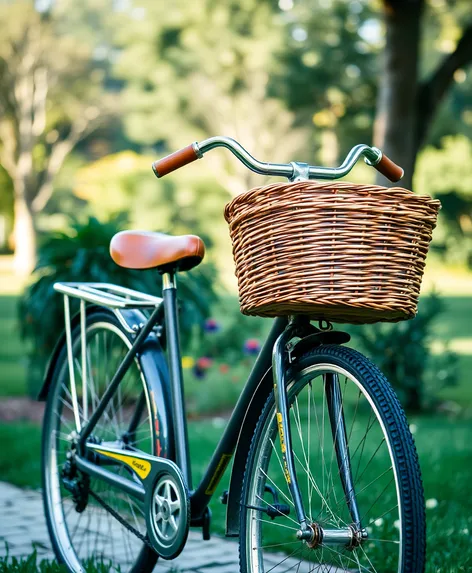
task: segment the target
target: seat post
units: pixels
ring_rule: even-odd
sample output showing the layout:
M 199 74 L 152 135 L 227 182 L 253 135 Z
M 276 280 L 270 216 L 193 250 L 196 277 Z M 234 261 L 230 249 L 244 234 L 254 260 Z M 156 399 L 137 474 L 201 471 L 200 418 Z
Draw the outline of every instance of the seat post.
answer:
M 163 294 L 165 314 L 165 322 L 168 362 L 170 373 L 170 385 L 172 406 L 176 461 L 187 483 L 188 490 L 192 489 L 191 471 L 188 442 L 187 424 L 183 388 L 183 377 L 180 346 L 177 304 L 177 289 L 175 272 L 172 270 L 162 273 Z

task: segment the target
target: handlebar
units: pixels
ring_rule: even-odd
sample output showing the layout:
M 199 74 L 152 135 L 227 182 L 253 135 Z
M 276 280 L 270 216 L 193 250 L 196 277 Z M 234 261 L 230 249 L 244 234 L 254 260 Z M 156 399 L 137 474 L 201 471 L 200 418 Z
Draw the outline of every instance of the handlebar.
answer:
M 343 177 L 349 173 L 362 155 L 367 164 L 374 167 L 387 178 L 393 182 L 400 180 L 404 173 L 403 169 L 392 161 L 377 148 L 361 144 L 351 149 L 341 166 L 333 168 L 311 166 L 305 163 L 293 162 L 288 164 L 266 163 L 258 161 L 243 147 L 234 139 L 222 136 L 207 138 L 200 143 L 196 142 L 157 161 L 152 164 L 153 171 L 158 178 L 178 169 L 183 166 L 203 157 L 206 152 L 218 147 L 223 147 L 228 149 L 249 169 L 259 174 L 273 176 L 281 176 L 286 177 L 291 181 L 314 179 L 333 180 Z

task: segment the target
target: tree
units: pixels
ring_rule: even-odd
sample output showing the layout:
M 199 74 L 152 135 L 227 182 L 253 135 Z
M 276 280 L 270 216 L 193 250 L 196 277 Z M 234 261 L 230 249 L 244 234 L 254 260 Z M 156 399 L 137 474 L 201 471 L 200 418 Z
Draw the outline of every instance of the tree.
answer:
M 472 154 L 472 142 L 464 135 L 457 135 L 444 137 L 440 147 L 427 146 L 419 156 L 415 173 L 415 190 L 421 194 L 431 194 L 440 199 L 442 205 L 441 216 L 438 222 L 438 228 L 435 232 L 434 248 L 440 253 L 449 264 L 458 264 L 472 268 L 472 165 L 470 161 Z
M 77 22 L 69 1 L 55 2 L 46 13 L 37 11 L 32 1 L 2 3 L 0 8 L 0 162 L 12 180 L 14 196 L 14 220 L 13 239 L 15 251 L 15 268 L 18 273 L 27 274 L 34 268 L 37 245 L 37 218 L 52 196 L 54 180 L 64 161 L 77 144 L 93 130 L 103 116 L 103 86 L 105 71 L 102 64 L 93 59 L 93 46 L 70 32 Z
M 295 127 L 295 116 L 286 107 L 280 98 L 272 97 L 270 79 L 277 66 L 277 57 L 284 45 L 283 22 L 277 20 L 275 3 L 265 0 L 233 0 L 188 2 L 181 0 L 174 1 L 171 11 L 165 3 L 148 1 L 142 3 L 145 13 L 142 20 L 119 32 L 122 50 L 115 72 L 128 83 L 125 95 L 128 105 L 125 123 L 130 136 L 141 143 L 152 145 L 172 151 L 195 140 L 214 135 L 227 135 L 236 138 L 258 158 L 268 161 L 293 160 L 298 151 L 306 147 L 306 131 Z M 205 164 L 223 186 L 235 194 L 262 183 L 263 179 L 253 174 L 224 152 L 214 152 L 205 159 Z
M 285 25 L 285 50 L 281 57 L 282 69 L 278 71 L 274 88 L 276 93 L 287 101 L 289 108 L 295 112 L 301 121 L 314 125 L 313 140 L 320 146 L 320 162 L 335 164 L 355 144 L 371 141 L 377 78 L 376 61 L 380 47 L 378 41 L 372 41 L 365 32 L 366 26 L 375 19 L 376 15 L 369 2 L 347 2 L 343 0 L 332 0 L 328 2 L 313 0 L 297 1 L 283 0 L 279 3 Z
M 383 0 L 386 30 L 386 42 L 384 56 L 384 70 L 379 93 L 375 140 L 377 145 L 405 169 L 405 176 L 401 184 L 411 189 L 417 154 L 426 141 L 428 130 L 445 96 L 453 83 L 455 72 L 472 62 L 472 21 L 466 17 L 454 47 L 424 79 L 420 79 L 421 56 L 420 51 L 421 36 L 426 14 L 427 7 L 424 0 Z M 449 11 L 453 8 L 457 9 L 459 22 L 464 19 L 462 12 L 467 13 L 466 9 L 471 4 L 459 1 L 449 3 Z

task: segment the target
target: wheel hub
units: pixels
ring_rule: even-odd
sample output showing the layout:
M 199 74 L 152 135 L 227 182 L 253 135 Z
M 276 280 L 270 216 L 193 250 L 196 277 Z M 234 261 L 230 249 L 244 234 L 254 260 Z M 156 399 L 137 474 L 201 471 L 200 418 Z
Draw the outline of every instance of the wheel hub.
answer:
M 353 549 L 360 546 L 363 541 L 368 537 L 366 529 L 360 530 L 351 524 L 347 528 L 333 529 L 323 528 L 319 523 L 314 522 L 307 525 L 307 530 L 298 530 L 297 536 L 300 540 L 304 540 L 307 546 L 312 549 L 316 549 L 322 545 L 340 545 L 352 550 Z

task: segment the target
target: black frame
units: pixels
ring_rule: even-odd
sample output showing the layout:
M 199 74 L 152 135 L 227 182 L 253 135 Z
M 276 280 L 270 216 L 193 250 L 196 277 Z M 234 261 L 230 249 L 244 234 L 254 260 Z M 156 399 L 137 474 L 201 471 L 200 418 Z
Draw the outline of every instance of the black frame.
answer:
M 164 319 L 166 337 L 171 401 L 170 408 L 175 450 L 175 459 L 190 491 L 192 521 L 196 524 L 201 520 L 220 480 L 234 454 L 246 415 L 250 408 L 251 402 L 267 371 L 271 366 L 274 343 L 287 326 L 289 320 L 285 317 L 276 318 L 269 335 L 261 350 L 224 431 L 202 478 L 196 489 L 192 491 L 191 473 L 185 407 L 183 396 L 183 380 L 180 351 L 177 310 L 176 290 L 173 273 L 168 273 L 163 291 L 164 317 L 160 306 L 156 308 L 142 328 L 119 366 L 98 405 L 80 433 L 76 462 L 79 469 L 97 477 L 139 499 L 144 500 L 145 492 L 144 487 L 136 482 L 113 473 L 87 459 L 86 442 L 122 380 L 126 372 L 153 330 Z

